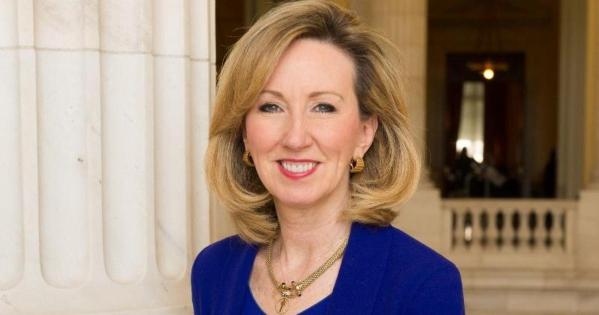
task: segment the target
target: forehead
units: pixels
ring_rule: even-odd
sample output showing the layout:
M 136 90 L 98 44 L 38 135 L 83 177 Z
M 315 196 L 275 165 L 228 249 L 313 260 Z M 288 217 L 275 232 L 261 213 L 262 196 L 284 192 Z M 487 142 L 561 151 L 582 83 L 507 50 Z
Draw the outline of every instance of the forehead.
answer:
M 343 50 L 331 43 L 324 41 L 313 39 L 301 39 L 293 42 L 287 49 L 282 56 L 266 84 L 266 88 L 272 88 L 279 89 L 289 85 L 296 87 L 313 88 L 352 89 L 355 75 L 355 68 L 353 60 Z

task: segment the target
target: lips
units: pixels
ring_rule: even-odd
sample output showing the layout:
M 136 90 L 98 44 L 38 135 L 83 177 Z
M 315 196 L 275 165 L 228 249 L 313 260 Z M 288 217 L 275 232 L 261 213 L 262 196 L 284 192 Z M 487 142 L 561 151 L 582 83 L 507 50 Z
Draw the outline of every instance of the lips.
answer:
M 280 171 L 286 176 L 293 179 L 298 179 L 306 177 L 313 173 L 316 170 L 319 163 L 317 161 L 309 160 L 279 160 L 278 163 Z

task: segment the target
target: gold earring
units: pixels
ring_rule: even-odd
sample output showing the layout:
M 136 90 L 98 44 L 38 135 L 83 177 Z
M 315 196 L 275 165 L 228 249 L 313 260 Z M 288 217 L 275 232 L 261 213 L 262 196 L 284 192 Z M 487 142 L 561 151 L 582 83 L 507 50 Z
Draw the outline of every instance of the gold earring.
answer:
M 349 166 L 350 168 L 350 173 L 359 173 L 364 170 L 365 164 L 364 159 L 360 157 L 356 157 L 358 158 L 352 158 L 352 159 Z
M 249 151 L 245 150 L 242 156 L 242 160 L 246 165 L 246 166 L 250 167 L 254 167 L 255 166 L 251 157 Z

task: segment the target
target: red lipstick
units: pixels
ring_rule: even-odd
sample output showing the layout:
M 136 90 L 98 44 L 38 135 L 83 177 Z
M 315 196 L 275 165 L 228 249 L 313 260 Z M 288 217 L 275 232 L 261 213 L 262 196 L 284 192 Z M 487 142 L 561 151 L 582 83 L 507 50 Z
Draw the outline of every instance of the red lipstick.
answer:
M 278 164 L 279 169 L 283 175 L 291 179 L 298 180 L 306 177 L 310 175 L 315 172 L 319 164 L 317 161 L 311 160 L 300 160 L 287 159 L 283 160 L 280 160 Z M 283 163 L 288 164 L 312 164 L 313 166 L 304 171 L 293 171 L 283 166 Z

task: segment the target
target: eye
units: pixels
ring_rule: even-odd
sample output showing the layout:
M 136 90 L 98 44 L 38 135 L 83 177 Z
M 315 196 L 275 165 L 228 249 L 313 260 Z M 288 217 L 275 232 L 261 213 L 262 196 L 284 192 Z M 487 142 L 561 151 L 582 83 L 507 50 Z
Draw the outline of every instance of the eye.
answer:
M 270 113 L 279 112 L 283 110 L 277 105 L 272 103 L 265 103 L 259 107 L 259 110 L 262 112 Z
M 333 105 L 326 103 L 320 103 L 316 105 L 313 110 L 317 112 L 326 113 L 335 112 L 336 110 L 336 109 Z

